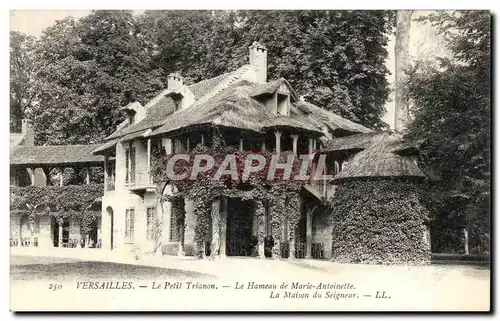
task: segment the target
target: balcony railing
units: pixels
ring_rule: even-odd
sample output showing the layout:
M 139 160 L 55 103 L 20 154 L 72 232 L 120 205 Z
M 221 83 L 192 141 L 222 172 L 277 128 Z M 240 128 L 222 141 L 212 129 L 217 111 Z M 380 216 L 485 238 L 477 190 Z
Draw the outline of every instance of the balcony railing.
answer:
M 155 186 L 153 183 L 152 178 L 149 171 L 144 171 L 140 172 L 130 173 L 128 177 L 132 178 L 134 179 L 130 179 L 127 185 L 130 189 L 136 190 L 139 189 L 154 188 Z
M 318 259 L 325 259 L 325 251 L 324 247 L 325 247 L 323 243 L 311 243 L 311 258 Z M 303 241 L 295 241 L 295 258 L 306 258 L 307 252 L 307 242 Z M 284 242 L 280 244 L 281 250 L 281 258 L 288 258 L 290 253 L 290 247 L 288 242 Z
M 306 184 L 306 188 L 318 198 L 322 200 L 327 200 L 333 197 L 335 190 L 336 186 L 327 181 L 311 181 L 310 183 Z

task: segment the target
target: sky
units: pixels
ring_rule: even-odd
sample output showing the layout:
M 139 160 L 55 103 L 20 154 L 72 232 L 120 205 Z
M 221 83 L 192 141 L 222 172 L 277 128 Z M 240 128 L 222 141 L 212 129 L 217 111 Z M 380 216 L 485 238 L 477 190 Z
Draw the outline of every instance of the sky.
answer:
M 36 37 L 40 37 L 44 29 L 51 25 L 57 20 L 70 16 L 76 18 L 80 18 L 89 14 L 92 10 L 12 10 L 10 16 L 10 29 L 32 35 Z M 424 23 L 413 21 L 410 30 L 410 44 L 409 48 L 411 57 L 416 57 L 424 55 L 428 57 L 431 56 L 448 56 L 449 52 L 444 47 L 440 38 L 433 27 Z M 386 64 L 391 73 L 388 78 L 392 90 L 394 82 L 394 49 L 395 37 L 393 35 L 387 47 L 389 54 Z M 394 96 L 391 92 L 390 100 L 385 106 L 387 111 L 383 119 L 392 128 L 394 128 Z M 415 11 L 413 17 L 414 19 L 418 17 L 428 15 L 432 11 Z M 144 10 L 135 10 L 135 13 L 140 14 Z

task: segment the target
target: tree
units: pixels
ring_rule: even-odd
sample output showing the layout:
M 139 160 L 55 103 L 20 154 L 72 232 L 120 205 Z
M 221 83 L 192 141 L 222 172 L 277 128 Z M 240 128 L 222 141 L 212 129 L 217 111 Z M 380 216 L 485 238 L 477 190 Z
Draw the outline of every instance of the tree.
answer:
M 10 31 L 10 111 L 11 115 L 10 120 L 10 131 L 15 132 L 21 131 L 21 121 L 25 116 L 26 111 L 31 105 L 33 97 L 33 92 L 31 89 L 34 73 L 34 60 L 33 53 L 35 46 L 35 38 L 17 31 Z
M 188 84 L 234 70 L 248 62 L 248 47 L 256 40 L 265 44 L 269 50 L 268 79 L 287 78 L 302 97 L 352 120 L 376 129 L 386 126 L 381 120 L 389 90 L 386 76 L 389 72 L 386 67 L 388 34 L 392 29 L 394 13 L 387 11 L 148 11 L 137 17 L 130 11 L 95 11 L 79 20 L 68 18 L 58 21 L 44 31 L 34 50 L 34 79 L 30 87 L 35 94 L 27 114 L 34 122 L 37 144 L 82 144 L 99 142 L 114 131 L 116 127 L 124 118 L 118 109 L 134 100 L 144 104 L 164 87 L 167 73 L 180 72 Z M 12 117 L 19 117 L 20 112 L 16 111 Z
M 412 11 L 399 10 L 397 12 L 395 54 L 395 130 L 400 132 L 405 130 L 409 122 L 409 100 L 406 92 L 404 86 L 406 74 L 405 73 L 409 63 L 409 49 L 410 35 Z
M 150 62 L 150 53 L 141 36 L 140 31 L 130 11 L 96 11 L 77 21 L 71 18 L 63 19 L 44 31 L 36 50 L 38 55 L 36 79 L 34 86 L 37 93 L 37 101 L 31 113 L 35 126 L 38 143 L 61 144 L 82 144 L 99 142 L 112 133 L 124 117 L 119 111 L 120 107 L 136 100 L 144 104 L 164 87 L 161 80 L 162 70 L 154 67 Z
M 382 128 L 386 125 L 381 120 L 389 91 L 386 77 L 389 72 L 384 64 L 388 54 L 385 48 L 393 23 L 393 13 L 387 11 L 199 11 L 147 11 L 139 20 L 146 38 L 157 45 L 154 61 L 166 72 L 179 72 L 185 77 L 187 83 L 195 82 L 231 71 L 248 62 L 248 47 L 256 40 L 268 47 L 268 80 L 283 77 L 289 80 L 299 94 L 312 102 L 352 120 L 373 128 Z
M 490 186 L 490 155 L 491 151 L 490 130 L 491 101 L 490 96 L 490 13 L 486 11 L 461 11 L 450 13 L 444 12 L 426 18 L 439 29 L 454 55 L 453 59 L 441 59 L 439 67 L 423 62 L 419 62 L 409 70 L 408 87 L 410 98 L 413 102 L 412 114 L 416 115 L 409 127 L 408 137 L 423 142 L 422 151 L 425 157 L 427 167 L 435 173 L 439 180 L 436 192 L 428 195 L 429 203 L 434 209 L 436 219 L 455 213 L 450 219 L 459 223 L 460 228 L 467 228 L 471 243 L 485 251 L 489 250 Z M 437 228 L 446 228 L 445 224 Z

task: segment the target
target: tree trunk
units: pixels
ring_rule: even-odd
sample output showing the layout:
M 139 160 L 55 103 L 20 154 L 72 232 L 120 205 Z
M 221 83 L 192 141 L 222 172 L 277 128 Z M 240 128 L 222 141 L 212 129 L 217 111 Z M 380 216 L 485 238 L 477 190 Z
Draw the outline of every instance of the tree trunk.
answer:
M 219 255 L 220 241 L 220 199 L 218 198 L 212 201 L 211 215 L 212 219 L 212 233 L 211 250 L 211 254 L 209 259 L 213 259 Z
M 469 241 L 468 232 L 466 228 L 463 229 L 464 237 L 464 250 L 466 255 L 469 255 Z
M 395 53 L 395 121 L 394 125 L 396 131 L 401 132 L 407 128 L 409 120 L 409 100 L 404 88 L 404 84 L 406 80 L 405 70 L 408 66 L 409 58 L 409 47 L 410 35 L 411 19 L 413 11 L 398 10 L 397 13 Z

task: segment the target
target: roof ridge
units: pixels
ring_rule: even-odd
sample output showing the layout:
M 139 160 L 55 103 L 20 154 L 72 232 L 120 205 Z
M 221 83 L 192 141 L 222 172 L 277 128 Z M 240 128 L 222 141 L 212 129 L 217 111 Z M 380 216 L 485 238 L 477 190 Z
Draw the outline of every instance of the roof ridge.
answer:
M 165 89 L 164 89 L 157 95 L 147 103 L 144 107 L 146 110 L 150 107 L 155 103 L 159 101 L 159 100 L 165 96 L 165 94 L 170 90 L 167 88 Z
M 198 105 L 206 101 L 211 98 L 217 94 L 221 91 L 229 87 L 236 80 L 240 78 L 242 74 L 248 70 L 251 66 L 247 64 L 242 66 L 236 70 L 230 73 L 226 79 L 220 83 L 215 87 L 208 93 L 198 99 L 194 104 Z

